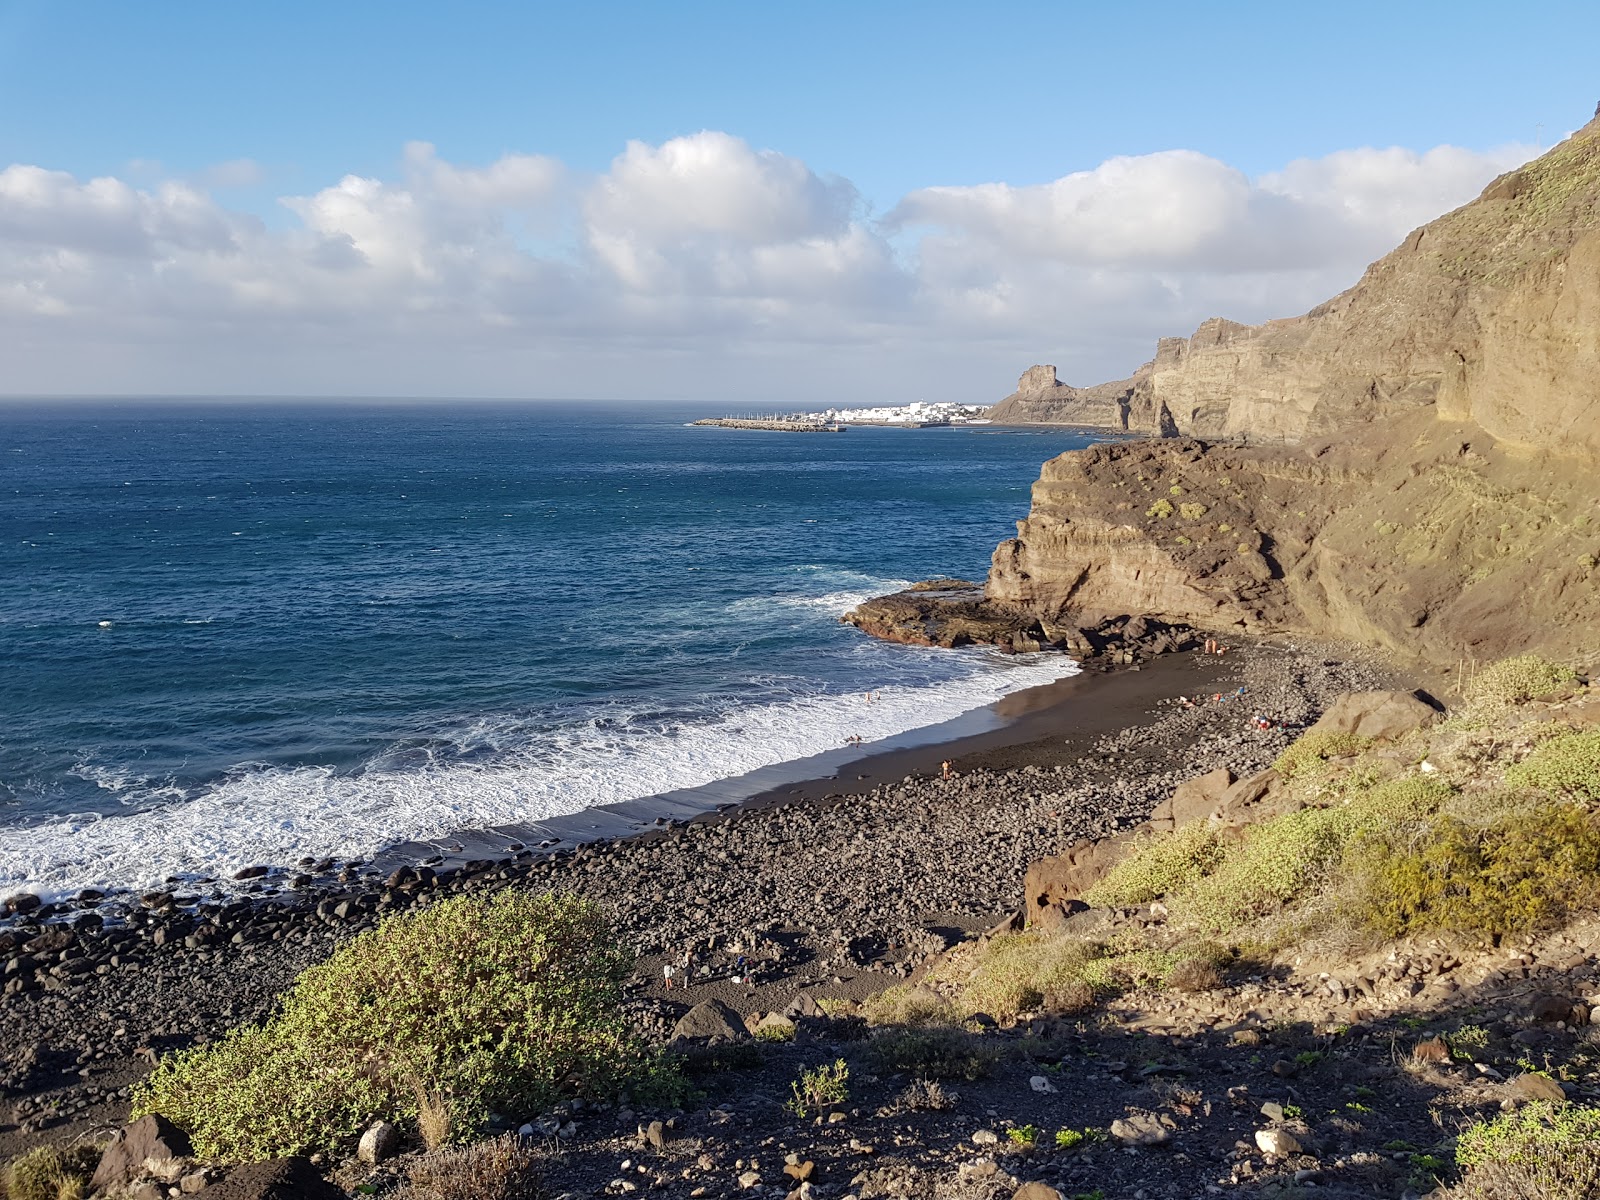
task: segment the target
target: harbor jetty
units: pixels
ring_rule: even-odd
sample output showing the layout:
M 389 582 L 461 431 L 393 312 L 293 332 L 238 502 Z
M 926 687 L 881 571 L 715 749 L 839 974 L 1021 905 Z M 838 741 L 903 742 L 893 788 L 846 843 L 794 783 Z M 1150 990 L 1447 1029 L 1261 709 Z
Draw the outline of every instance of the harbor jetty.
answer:
M 839 433 L 845 431 L 845 425 L 820 421 L 775 417 L 771 418 L 707 418 L 694 421 L 691 425 L 744 429 L 791 432 L 816 433 Z

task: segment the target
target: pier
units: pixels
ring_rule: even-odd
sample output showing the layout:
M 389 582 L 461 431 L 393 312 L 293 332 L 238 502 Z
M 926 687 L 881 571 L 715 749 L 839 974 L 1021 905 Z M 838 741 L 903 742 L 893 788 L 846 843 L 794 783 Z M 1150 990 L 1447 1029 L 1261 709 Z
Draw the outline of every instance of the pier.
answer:
M 812 433 L 841 433 L 845 431 L 845 425 L 815 421 L 775 418 L 706 418 L 694 421 L 691 425 L 774 431 Z

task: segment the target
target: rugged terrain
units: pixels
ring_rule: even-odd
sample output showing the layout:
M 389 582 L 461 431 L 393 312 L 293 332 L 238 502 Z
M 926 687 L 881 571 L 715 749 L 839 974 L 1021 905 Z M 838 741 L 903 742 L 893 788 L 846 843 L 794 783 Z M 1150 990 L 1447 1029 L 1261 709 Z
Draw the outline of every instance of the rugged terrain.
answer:
M 1477 200 L 1411 233 L 1397 249 L 1371 266 L 1355 286 L 1304 315 L 1251 326 L 1219 318 L 1206 321 L 1192 336 L 1162 339 L 1155 357 L 1128 379 L 1087 388 L 1053 387 L 1054 368 L 1033 368 L 993 415 L 1002 420 L 1097 424 L 1154 434 L 1295 444 L 1421 409 L 1434 410 L 1441 420 L 1473 424 L 1496 440 L 1524 449 L 1590 455 L 1600 451 L 1600 429 L 1593 419 L 1600 401 L 1600 127 L 1599 116 L 1549 153 L 1491 183 Z
M 1495 181 L 1480 198 L 1414 233 L 1348 291 L 1302 317 L 1251 327 L 1211 320 L 1190 339 L 1170 339 L 1131 380 L 1082 391 L 1054 384 L 1054 368 L 1033 368 L 995 414 L 1004 420 L 1085 420 L 1165 436 L 1068 453 L 1044 465 L 1017 537 L 998 546 L 983 595 L 952 595 L 943 609 L 924 595 L 913 623 L 905 595 L 862 605 L 849 620 L 877 635 L 944 645 L 949 636 L 1021 647 L 1033 641 L 1078 649 L 1079 631 L 1118 616 L 1254 634 L 1288 631 L 1356 639 L 1440 671 L 1529 649 L 1591 662 L 1600 604 L 1600 497 L 1592 480 L 1600 455 L 1600 125 L 1598 118 L 1541 158 Z

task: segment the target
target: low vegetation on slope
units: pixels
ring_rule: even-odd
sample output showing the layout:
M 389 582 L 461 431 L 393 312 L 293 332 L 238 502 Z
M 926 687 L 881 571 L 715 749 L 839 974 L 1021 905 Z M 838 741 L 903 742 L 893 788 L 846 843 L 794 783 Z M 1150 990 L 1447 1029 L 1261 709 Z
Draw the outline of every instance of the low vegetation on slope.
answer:
M 1600 729 L 1551 719 L 1545 701 L 1582 695 L 1575 672 L 1530 655 L 1480 671 L 1451 719 L 1386 744 L 1345 733 L 1311 732 L 1289 747 L 1276 763 L 1277 814 L 1239 830 L 1202 819 L 1136 840 L 1125 857 L 1082 898 L 1091 907 L 1064 926 L 998 935 L 947 956 L 924 983 L 892 989 L 867 1005 L 866 1014 L 904 1069 L 923 1061 L 950 1078 L 964 1060 L 958 1038 L 980 1013 L 1003 1023 L 1048 1014 L 1082 1014 L 1100 999 L 1134 988 L 1202 989 L 1217 986 L 1230 966 L 1248 964 L 1253 972 L 1294 950 L 1355 959 L 1398 939 L 1444 934 L 1485 944 L 1554 928 L 1600 910 Z M 1599 1177 L 1589 1146 L 1600 1111 L 1542 1104 L 1468 1130 L 1460 1139 L 1460 1178 L 1452 1197 L 1587 1196 Z
M 633 967 L 631 955 L 616 945 L 596 905 L 576 899 L 505 891 L 488 898 L 449 899 L 421 912 L 391 918 L 301 975 L 273 1019 L 234 1030 L 218 1043 L 165 1058 L 136 1094 L 135 1114 L 161 1113 L 187 1131 L 201 1156 L 241 1162 L 289 1153 L 345 1147 L 375 1119 L 430 1127 L 430 1143 L 471 1138 L 492 1113 L 533 1116 L 569 1094 L 605 1096 L 631 1084 L 672 1083 L 633 1040 L 620 1007 L 622 987 Z

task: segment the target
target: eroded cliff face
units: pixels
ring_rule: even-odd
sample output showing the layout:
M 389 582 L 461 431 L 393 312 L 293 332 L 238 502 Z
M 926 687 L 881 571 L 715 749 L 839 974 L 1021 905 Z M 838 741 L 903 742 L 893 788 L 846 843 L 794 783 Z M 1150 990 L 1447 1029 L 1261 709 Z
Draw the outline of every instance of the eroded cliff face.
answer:
M 1126 426 L 1173 437 L 1070 453 L 1045 464 L 1019 535 L 996 550 L 984 597 L 992 612 L 1032 616 L 1046 632 L 1120 613 L 1253 633 L 1293 631 L 1355 639 L 1439 663 L 1532 650 L 1593 663 L 1600 652 L 1600 315 L 1600 123 L 1599 118 L 1550 153 L 1493 183 L 1478 200 L 1415 232 L 1350 290 L 1302 317 L 1250 327 L 1216 319 L 1186 339 L 1167 339 L 1127 388 Z
M 1501 441 L 1532 449 L 1589 455 L 1600 453 L 1600 152 L 1599 117 L 1549 153 L 1492 183 L 1477 200 L 1412 233 L 1399 248 L 1372 265 L 1355 286 L 1303 316 L 1249 326 L 1216 318 L 1206 322 L 1191 337 L 1162 339 L 1154 358 L 1128 380 L 1073 391 L 1075 396 L 1116 397 L 1117 417 L 1099 424 L 1155 434 L 1291 445 L 1423 409 L 1436 409 L 1442 420 L 1474 422 Z M 1019 389 L 1003 406 L 1006 421 L 1050 421 L 1048 396 Z
M 1081 389 L 1059 382 L 1054 365 L 1036 365 L 1027 369 L 1019 379 L 1017 390 L 989 410 L 989 418 L 1001 424 L 1055 424 L 1124 430 L 1128 428 L 1129 404 L 1136 382 L 1133 378 Z
M 1312 633 L 1384 646 L 1404 657 L 1451 663 L 1462 656 L 1483 660 L 1532 649 L 1580 661 L 1594 658 L 1600 611 L 1600 496 L 1589 464 L 1560 454 L 1534 456 L 1496 440 L 1474 425 L 1441 422 L 1427 411 L 1382 421 L 1354 435 L 1297 448 L 1238 447 L 1173 439 L 1106 445 L 1063 455 L 1046 464 L 1017 537 L 997 547 L 984 595 L 996 610 L 1032 614 L 1047 633 L 1128 612 L 1216 631 Z

